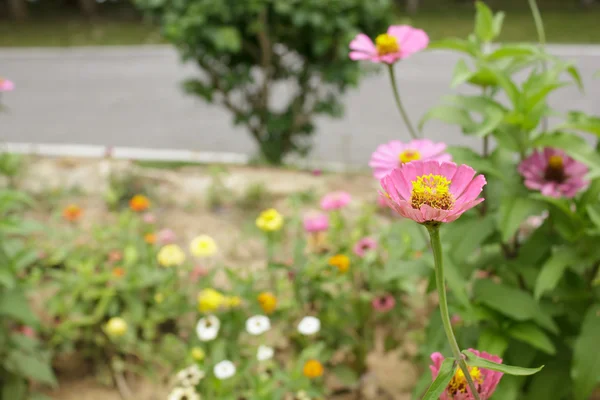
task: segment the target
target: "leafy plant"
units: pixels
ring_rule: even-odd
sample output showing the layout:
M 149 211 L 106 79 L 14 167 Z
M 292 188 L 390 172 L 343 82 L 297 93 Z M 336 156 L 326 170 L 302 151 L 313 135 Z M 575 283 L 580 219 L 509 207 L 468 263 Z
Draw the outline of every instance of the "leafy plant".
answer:
M 211 103 L 221 104 L 233 115 L 235 125 L 243 125 L 257 143 L 261 154 L 268 163 L 280 164 L 286 154 L 293 152 L 306 153 L 310 147 L 307 138 L 315 131 L 314 117 L 321 114 L 339 118 L 342 114 L 340 96 L 348 87 L 357 83 L 360 71 L 359 66 L 348 59 L 347 44 L 358 31 L 378 33 L 386 27 L 392 14 L 389 0 L 339 0 L 324 2 L 316 0 L 259 0 L 249 1 L 189 0 L 181 1 L 159 0 L 137 0 L 138 6 L 159 16 L 165 37 L 178 48 L 184 60 L 194 62 L 201 70 L 199 78 L 188 80 L 184 86 L 186 91 Z

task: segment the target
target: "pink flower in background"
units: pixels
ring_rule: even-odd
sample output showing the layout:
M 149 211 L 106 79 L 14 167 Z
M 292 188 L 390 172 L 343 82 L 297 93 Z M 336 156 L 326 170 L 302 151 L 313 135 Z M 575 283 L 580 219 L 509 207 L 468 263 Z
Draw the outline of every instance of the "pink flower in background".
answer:
M 387 200 L 388 206 L 405 218 L 409 218 L 421 224 L 430 223 L 452 222 L 460 217 L 463 213 L 485 200 L 478 197 L 486 183 L 485 177 L 481 175 L 475 176 L 475 171 L 471 167 L 464 165 L 457 166 L 455 163 L 447 162 L 440 163 L 436 161 L 413 161 L 395 169 L 381 180 L 381 185 L 384 190 L 383 194 Z
M 312 212 L 305 215 L 303 220 L 303 224 L 305 231 L 311 233 L 327 231 L 329 227 L 329 219 L 328 215 L 321 213 L 316 212 Z
M 405 25 L 393 25 L 388 28 L 387 33 L 381 34 L 376 37 L 375 43 L 366 35 L 362 33 L 357 35 L 351 42 L 349 46 L 351 51 L 348 56 L 353 60 L 368 60 L 379 63 L 393 64 L 399 60 L 404 59 L 415 53 L 424 49 L 428 46 L 429 40 L 428 35 L 422 30 Z
M 190 279 L 192 283 L 196 283 L 198 282 L 200 278 L 207 276 L 209 274 L 209 270 L 205 267 L 201 265 L 196 265 L 193 269 L 190 274 Z
M 392 295 L 386 294 L 388 295 L 378 296 L 372 300 L 372 306 L 375 311 L 383 313 L 387 312 L 391 310 L 395 307 L 396 303 L 395 299 Z
M 542 152 L 535 151 L 526 159 L 521 162 L 518 168 L 519 172 L 524 178 L 524 183 L 527 188 L 534 190 L 538 190 L 545 196 L 560 198 L 561 197 L 572 198 L 580 191 L 586 187 L 588 183 L 583 177 L 588 171 L 588 167 L 584 164 L 573 159 L 560 149 L 548 148 L 544 148 Z
M 173 243 L 176 239 L 176 235 L 174 231 L 170 229 L 166 228 L 161 230 L 157 233 L 157 239 L 158 243 L 164 245 Z
M 0 79 L 0 92 L 8 92 L 14 90 L 15 85 L 14 84 L 12 81 L 1 78 Z
M 337 192 L 332 192 L 324 196 L 321 201 L 321 208 L 326 211 L 337 210 L 343 208 L 350 203 L 351 199 L 351 195 L 349 193 L 341 191 L 335 191 Z
M 373 170 L 374 178 L 381 179 L 393 170 L 401 165 L 412 161 L 421 160 L 435 160 L 441 162 L 448 162 L 452 160 L 451 154 L 445 153 L 446 147 L 446 143 L 435 143 L 426 139 L 416 139 L 406 143 L 395 140 L 388 143 L 380 145 L 372 155 L 369 165 Z
M 156 218 L 154 214 L 150 213 L 145 213 L 142 218 L 145 223 L 149 224 L 153 224 L 156 222 Z
M 33 338 L 36 336 L 36 332 L 32 327 L 28 326 L 23 326 L 20 328 L 20 332 L 25 336 L 28 337 Z
M 320 169 L 316 169 L 312 170 L 312 175 L 315 176 L 321 176 L 322 174 L 322 170 Z
M 376 240 L 370 237 L 366 237 L 361 239 L 357 242 L 353 248 L 353 253 L 362 258 L 363 257 L 365 256 L 368 251 L 373 250 L 377 248 L 377 244 Z
M 480 400 L 488 400 L 494 392 L 503 374 L 503 373 L 483 368 L 473 367 L 468 367 L 471 377 L 475 384 Z M 440 400 L 473 400 L 474 398 L 469 388 L 464 373 L 459 368 L 445 390 L 440 397 Z M 434 380 L 437 376 L 444 358 L 442 354 L 437 352 L 430 355 L 434 364 L 429 366 Z M 480 357 L 496 363 L 501 363 L 502 359 L 497 356 L 491 355 L 485 352 L 480 352 L 473 349 L 468 350 Z

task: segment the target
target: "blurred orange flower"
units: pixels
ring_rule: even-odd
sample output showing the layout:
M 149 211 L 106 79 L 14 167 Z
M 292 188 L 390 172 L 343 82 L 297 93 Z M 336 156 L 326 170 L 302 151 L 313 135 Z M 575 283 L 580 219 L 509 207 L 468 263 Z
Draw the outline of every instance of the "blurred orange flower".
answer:
M 83 213 L 83 210 L 78 205 L 74 204 L 70 204 L 63 209 L 63 213 L 62 214 L 64 219 L 70 222 L 74 222 L 78 221 L 81 217 Z
M 303 369 L 303 373 L 306 377 L 311 378 L 311 379 L 320 377 L 323 375 L 324 371 L 323 365 L 318 361 L 313 359 L 307 361 L 304 365 Z
M 336 255 L 331 257 L 328 262 L 330 266 L 336 267 L 340 273 L 344 273 L 348 271 L 350 264 L 350 260 L 348 256 L 342 254 L 338 254 Z
M 144 211 L 150 208 L 150 204 L 151 205 L 150 201 L 146 196 L 137 194 L 139 195 L 137 195 L 133 196 L 130 201 L 130 206 L 131 210 L 138 212 Z
M 266 314 L 270 314 L 273 313 L 276 308 L 277 304 L 277 299 L 272 293 L 268 292 L 261 292 L 258 297 L 258 301 L 261 307 Z
M 120 267 L 114 267 L 112 271 L 112 275 L 117 278 L 123 277 L 125 275 L 125 271 L 124 268 Z
M 144 241 L 149 244 L 153 244 L 155 243 L 157 239 L 155 234 L 153 233 L 146 233 L 144 236 Z

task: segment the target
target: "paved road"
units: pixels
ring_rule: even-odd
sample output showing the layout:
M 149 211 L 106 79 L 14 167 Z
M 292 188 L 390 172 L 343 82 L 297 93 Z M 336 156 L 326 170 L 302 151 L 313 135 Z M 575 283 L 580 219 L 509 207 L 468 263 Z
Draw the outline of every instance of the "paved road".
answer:
M 168 47 L 148 47 L 8 50 L 0 48 L 0 74 L 15 80 L 18 90 L 3 97 L 3 101 L 10 109 L 8 114 L 0 115 L 0 141 L 17 142 L 88 144 L 196 150 L 200 151 L 252 153 L 256 148 L 242 128 L 233 128 L 228 113 L 183 94 L 178 83 L 197 72 L 191 65 L 181 65 L 174 50 Z M 396 138 L 409 138 L 397 113 L 385 74 L 367 77 L 357 90 L 350 92 L 346 99 L 346 117 L 340 120 L 319 119 L 313 159 L 357 164 L 365 163 L 378 144 Z M 397 71 L 405 105 L 415 121 L 444 95 L 450 93 L 449 82 L 458 56 L 443 52 L 432 52 L 417 55 L 398 66 Z M 593 73 L 600 69 L 600 46 L 552 46 L 551 51 L 576 61 L 585 80 L 587 93 L 583 95 L 571 87 L 559 90 L 552 99 L 552 104 L 562 110 L 579 109 L 600 115 L 600 79 L 592 79 Z M 456 128 L 437 123 L 426 125 L 426 136 L 452 143 L 475 144 L 460 136 Z M 281 88 L 281 97 L 285 96 L 286 88 Z

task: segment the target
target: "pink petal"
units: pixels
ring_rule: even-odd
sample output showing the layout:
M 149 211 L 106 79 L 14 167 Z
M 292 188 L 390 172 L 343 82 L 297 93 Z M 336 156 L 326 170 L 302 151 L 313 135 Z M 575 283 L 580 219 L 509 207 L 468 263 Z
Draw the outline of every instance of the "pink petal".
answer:
M 462 194 L 465 189 L 473 179 L 476 173 L 474 169 L 469 166 L 465 165 L 460 165 L 456 171 L 456 173 L 450 178 L 452 182 L 450 188 L 451 193 L 453 194 L 455 198 L 459 198 Z
M 349 57 L 350 59 L 355 61 L 364 60 L 372 60 L 374 56 L 370 54 L 366 53 L 353 51 L 349 53 Z
M 376 47 L 372 40 L 364 33 L 359 34 L 350 42 L 349 47 L 352 50 L 364 53 L 368 53 L 373 55 L 377 55 Z
M 429 40 L 428 35 L 422 30 L 404 25 L 398 25 L 394 26 L 390 26 L 387 33 L 394 36 L 398 41 L 402 55 L 401 58 L 405 58 L 419 51 L 424 49 L 428 46 Z
M 457 198 L 457 202 L 467 202 L 475 199 L 481 192 L 483 188 L 487 183 L 485 177 L 482 175 L 478 175 L 472 180 L 470 182 L 466 188 L 465 188 L 463 193 Z

